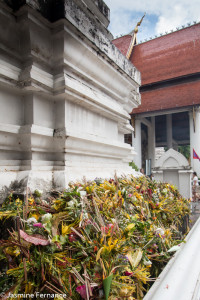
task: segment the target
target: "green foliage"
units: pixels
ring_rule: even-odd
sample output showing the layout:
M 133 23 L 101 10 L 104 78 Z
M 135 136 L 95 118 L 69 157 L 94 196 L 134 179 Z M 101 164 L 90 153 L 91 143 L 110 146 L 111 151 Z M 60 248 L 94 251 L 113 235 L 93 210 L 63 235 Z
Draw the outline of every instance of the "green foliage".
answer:
M 35 190 L 33 194 L 34 194 L 34 197 L 39 198 L 43 195 L 37 190 Z
M 0 271 L 0 293 L 6 292 L 7 291 L 15 284 L 15 280 L 14 278 L 9 276 L 6 271 L 2 271 L 1 273 Z M 4 265 L 6 265 L 6 261 L 5 260 Z
M 129 167 L 130 165 L 135 171 L 139 171 L 139 169 L 136 164 L 135 164 L 133 161 L 129 163 Z
M 190 145 L 186 145 L 182 146 L 178 146 L 178 152 L 179 152 L 185 156 L 189 161 L 190 157 Z

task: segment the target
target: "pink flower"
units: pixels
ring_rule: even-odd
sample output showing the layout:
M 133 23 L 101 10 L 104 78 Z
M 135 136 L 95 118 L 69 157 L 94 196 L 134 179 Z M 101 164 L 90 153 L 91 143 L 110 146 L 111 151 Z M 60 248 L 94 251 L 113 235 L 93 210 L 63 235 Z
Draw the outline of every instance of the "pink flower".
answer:
M 126 271 L 125 274 L 125 276 L 132 276 L 133 272 L 130 272 Z
M 115 226 L 111 223 L 110 224 L 109 223 L 107 227 L 111 228 Z
M 132 194 L 128 194 L 128 197 L 132 197 Z
M 110 223 L 111 224 L 106 225 L 108 226 L 101 227 L 102 232 L 105 232 L 103 233 L 108 234 L 109 230 L 111 229 L 112 230 L 114 226 L 114 225 Z
M 84 285 L 80 286 L 79 285 L 76 289 L 76 290 L 80 295 L 83 299 L 87 299 L 86 286 Z
M 42 223 L 36 223 L 32 225 L 35 227 L 43 228 L 44 227 Z

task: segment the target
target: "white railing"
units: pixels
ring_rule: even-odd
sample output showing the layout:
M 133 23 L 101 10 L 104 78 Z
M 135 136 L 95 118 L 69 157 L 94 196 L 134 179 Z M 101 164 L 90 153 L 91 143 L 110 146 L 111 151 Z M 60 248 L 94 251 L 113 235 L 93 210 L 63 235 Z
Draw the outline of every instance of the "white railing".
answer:
M 144 298 L 143 300 L 200 300 L 200 218 L 199 218 L 187 236 L 185 240 L 186 243 L 182 243 L 180 248 L 169 262 Z

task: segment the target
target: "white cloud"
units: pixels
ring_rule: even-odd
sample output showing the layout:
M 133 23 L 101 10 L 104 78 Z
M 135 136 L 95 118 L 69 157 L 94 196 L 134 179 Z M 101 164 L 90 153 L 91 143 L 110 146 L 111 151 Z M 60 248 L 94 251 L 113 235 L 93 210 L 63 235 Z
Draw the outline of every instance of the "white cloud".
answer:
M 156 34 L 163 33 L 172 29 L 176 31 L 176 27 L 181 27 L 182 25 L 186 25 L 195 21 L 200 22 L 200 0 L 172 0 L 174 1 L 166 0 L 144 0 L 140 1 L 126 0 L 104 0 L 110 9 L 111 20 L 110 29 L 114 36 L 122 34 L 126 34 L 130 32 L 135 26 L 142 16 L 144 12 L 146 12 L 146 16 L 139 30 L 138 38 L 141 39 L 147 38 Z
M 126 10 L 115 10 L 112 12 L 111 19 L 111 28 L 110 26 L 111 31 L 114 35 L 127 34 L 133 30 L 135 26 L 135 25 L 138 21 L 138 18 L 132 14 L 133 13 Z
M 176 27 L 180 27 L 183 25 L 187 25 L 187 23 L 193 23 L 193 21 L 200 21 L 200 12 L 199 10 L 200 2 L 195 4 L 195 1 L 190 1 L 192 2 L 188 3 L 185 1 L 181 2 L 181 3 L 177 1 L 177 3 L 172 7 L 171 7 L 160 14 L 158 22 L 156 25 L 156 32 L 163 32 L 168 31 L 172 29 L 176 29 Z

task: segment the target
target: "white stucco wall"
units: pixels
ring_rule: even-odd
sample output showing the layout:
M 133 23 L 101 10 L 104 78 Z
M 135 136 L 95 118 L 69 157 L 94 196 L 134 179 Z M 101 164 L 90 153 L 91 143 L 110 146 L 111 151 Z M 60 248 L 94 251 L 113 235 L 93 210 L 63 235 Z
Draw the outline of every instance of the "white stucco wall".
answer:
M 191 198 L 192 194 L 191 185 L 191 179 L 192 171 L 186 158 L 180 153 L 171 148 L 167 151 L 156 161 L 154 170 L 153 171 L 154 179 L 158 181 L 169 183 L 176 186 L 178 189 L 181 195 L 186 198 Z
M 129 112 L 140 103 L 139 87 L 140 83 L 140 73 L 120 52 L 109 40 L 110 35 L 105 27 L 106 21 L 102 16 L 102 24 L 97 22 L 96 17 L 92 12 L 96 7 L 89 11 L 81 0 L 75 4 L 72 0 L 66 2 L 65 18 L 52 23 L 43 17 L 38 11 L 37 1 L 27 1 L 27 5 L 22 7 L 14 13 L 4 2 L 0 2 L 0 42 L 1 46 L 0 59 L 1 66 L 0 73 L 0 189 L 9 186 L 15 179 L 18 183 L 23 179 L 24 187 L 48 189 L 54 185 L 58 187 L 65 187 L 69 181 L 79 179 L 85 176 L 89 178 L 113 176 L 115 171 L 119 174 L 135 172 L 127 165 L 133 158 L 133 150 L 130 145 L 124 143 L 124 134 L 131 132 Z M 78 23 L 75 17 L 75 11 L 82 17 Z
M 141 131 L 141 121 L 140 119 L 136 119 L 135 122 L 135 134 L 132 135 L 133 144 L 134 150 L 135 150 L 137 154 L 134 158 L 134 162 L 139 169 L 143 168 L 142 167 L 142 147 L 141 142 L 142 144 Z

